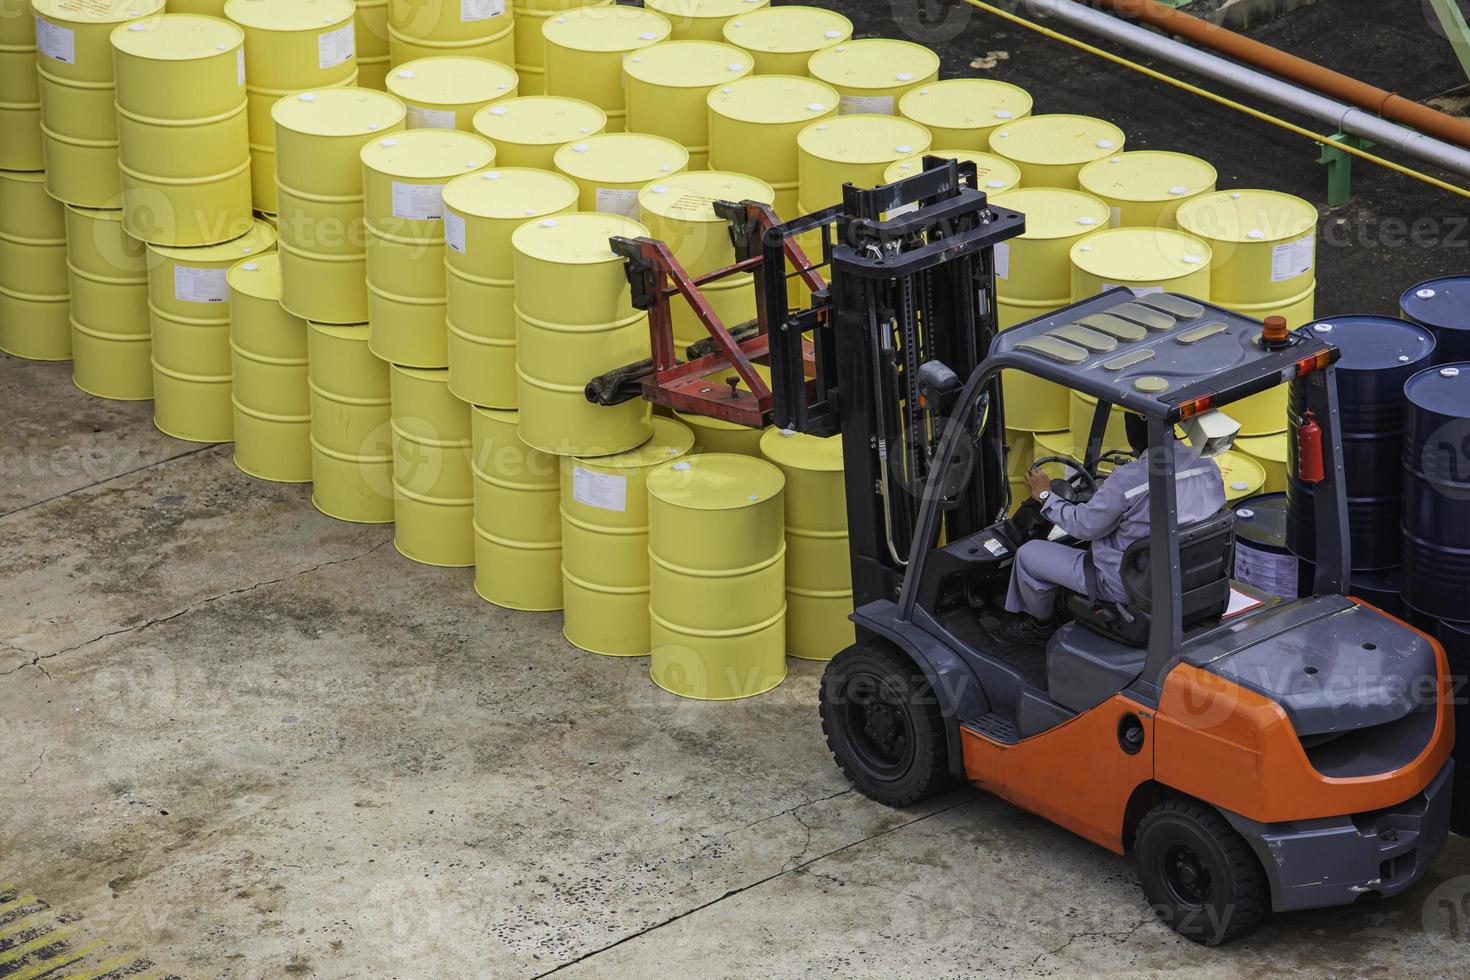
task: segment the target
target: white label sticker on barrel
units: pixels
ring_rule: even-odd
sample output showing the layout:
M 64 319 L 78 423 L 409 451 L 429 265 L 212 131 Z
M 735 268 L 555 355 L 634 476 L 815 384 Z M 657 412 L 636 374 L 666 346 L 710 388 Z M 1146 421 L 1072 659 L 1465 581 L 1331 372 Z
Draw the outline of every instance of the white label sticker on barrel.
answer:
M 237 49 L 237 86 L 244 86 L 246 83 L 246 68 L 244 48 Z
M 890 96 L 865 96 L 841 95 L 839 101 L 839 115 L 860 114 L 879 114 L 890 115 L 894 114 L 894 98 Z
M 473 22 L 485 20 L 502 15 L 505 10 L 505 0 L 461 0 L 461 22 Z
M 394 181 L 392 185 L 393 216 L 400 218 L 423 220 L 441 220 L 445 214 L 442 197 L 443 184 L 411 184 Z
M 452 110 L 438 110 L 412 105 L 407 106 L 406 129 L 439 129 L 452 130 L 456 128 L 456 116 Z
M 73 30 L 47 21 L 37 15 L 35 19 L 37 47 L 40 52 L 59 62 L 67 64 L 75 64 L 75 35 Z
M 1311 270 L 1314 264 L 1315 232 L 1297 241 L 1275 246 L 1272 250 L 1272 282 L 1279 282 L 1297 277 Z
M 180 301 L 198 303 L 222 303 L 228 300 L 229 293 L 226 269 L 191 267 L 179 265 L 175 267 L 174 280 L 175 298 Z
M 1279 597 L 1297 598 L 1299 585 L 1299 572 L 1298 559 L 1293 555 L 1272 552 L 1252 547 L 1237 540 L 1236 545 L 1234 577 L 1240 582 Z
M 595 210 L 599 212 L 619 215 L 636 220 L 639 216 L 638 189 L 622 189 L 598 187 L 595 191 Z
M 1008 280 L 1009 276 L 1010 247 L 1007 242 L 996 243 L 993 250 L 995 271 L 996 278 L 1003 280 Z
M 354 24 L 350 22 L 341 28 L 320 34 L 318 40 L 320 69 L 330 69 L 353 59 L 355 55 L 355 39 Z
M 1121 227 L 1122 221 L 1122 211 L 1120 207 L 1110 207 L 1110 220 L 1109 224 L 1110 228 L 1116 228 Z
M 464 218 L 450 210 L 446 209 L 444 214 L 446 243 L 448 247 L 461 254 L 466 254 L 466 223 Z
M 627 477 L 596 472 L 573 465 L 573 496 L 575 501 L 590 507 L 617 512 L 626 512 L 627 500 Z

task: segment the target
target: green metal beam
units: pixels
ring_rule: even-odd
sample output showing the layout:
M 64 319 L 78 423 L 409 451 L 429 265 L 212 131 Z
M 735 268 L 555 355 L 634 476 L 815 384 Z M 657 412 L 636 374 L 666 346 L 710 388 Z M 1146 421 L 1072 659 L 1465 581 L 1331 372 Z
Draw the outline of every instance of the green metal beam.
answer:
M 1470 29 L 1457 0 L 1429 0 L 1430 5 L 1437 17 L 1441 28 L 1445 36 L 1449 41 L 1466 75 L 1470 78 Z

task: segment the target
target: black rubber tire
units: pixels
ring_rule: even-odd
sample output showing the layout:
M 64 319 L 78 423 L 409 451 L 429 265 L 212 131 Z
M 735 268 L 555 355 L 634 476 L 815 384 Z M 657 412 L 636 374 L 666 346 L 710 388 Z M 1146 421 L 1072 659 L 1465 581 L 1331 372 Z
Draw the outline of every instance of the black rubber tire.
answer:
M 1214 808 L 1190 798 L 1176 797 L 1160 801 L 1139 821 L 1134 846 L 1142 889 L 1158 916 L 1183 937 L 1205 946 L 1216 946 L 1249 933 L 1264 921 L 1270 910 L 1270 888 L 1263 868 L 1247 843 Z M 1180 883 L 1201 869 L 1209 875 L 1203 893 Z M 1183 872 L 1180 866 L 1193 862 L 1194 867 Z
M 826 667 L 820 688 L 819 707 L 823 731 L 835 761 L 854 787 L 869 798 L 892 807 L 908 806 L 950 787 L 946 722 L 922 670 L 907 656 L 887 642 L 871 641 L 854 645 L 839 653 Z M 886 731 L 902 735 L 880 744 L 863 718 L 872 718 L 871 709 L 864 707 L 864 691 L 870 688 L 881 702 Z M 901 744 L 901 750 L 890 753 L 884 751 Z

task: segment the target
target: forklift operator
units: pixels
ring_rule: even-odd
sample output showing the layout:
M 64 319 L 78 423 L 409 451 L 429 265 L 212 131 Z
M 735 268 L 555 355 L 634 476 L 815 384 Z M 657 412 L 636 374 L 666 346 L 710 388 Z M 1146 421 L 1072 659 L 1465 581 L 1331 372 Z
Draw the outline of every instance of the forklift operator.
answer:
M 1098 487 L 1091 499 L 1081 503 L 1067 502 L 1051 491 L 1051 481 L 1040 469 L 1032 468 L 1025 477 L 1033 498 L 1040 503 L 1042 515 L 1067 534 L 1091 545 L 1086 551 L 1052 540 L 1034 540 L 1023 545 L 1016 554 L 1006 604 L 1008 612 L 1027 615 L 1009 631 L 1014 639 L 1041 643 L 1057 629 L 1056 596 L 1060 587 L 1087 596 L 1093 601 L 1126 602 L 1120 571 L 1123 555 L 1131 544 L 1148 537 L 1150 530 L 1147 419 L 1132 412 L 1125 414 L 1127 439 L 1137 459 L 1115 469 Z M 1222 474 L 1217 464 L 1181 439 L 1174 442 L 1178 521 L 1180 526 L 1212 517 L 1225 505 Z

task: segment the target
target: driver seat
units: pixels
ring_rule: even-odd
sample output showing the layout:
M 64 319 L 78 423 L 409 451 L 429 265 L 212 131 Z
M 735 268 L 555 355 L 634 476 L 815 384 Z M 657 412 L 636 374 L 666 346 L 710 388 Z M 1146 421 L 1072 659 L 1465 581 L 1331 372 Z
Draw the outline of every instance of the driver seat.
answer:
M 1230 577 L 1234 566 L 1235 512 L 1227 507 L 1209 518 L 1183 526 L 1178 533 L 1181 570 L 1181 617 L 1184 630 L 1222 617 L 1230 604 Z M 1128 603 L 1115 603 L 1068 592 L 1065 607 L 1077 622 L 1102 635 L 1134 647 L 1147 647 L 1151 623 L 1150 538 L 1145 538 L 1132 544 L 1123 555 L 1120 572 Z

